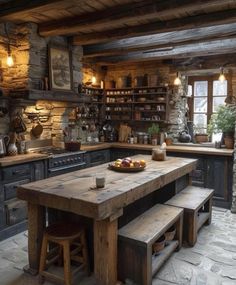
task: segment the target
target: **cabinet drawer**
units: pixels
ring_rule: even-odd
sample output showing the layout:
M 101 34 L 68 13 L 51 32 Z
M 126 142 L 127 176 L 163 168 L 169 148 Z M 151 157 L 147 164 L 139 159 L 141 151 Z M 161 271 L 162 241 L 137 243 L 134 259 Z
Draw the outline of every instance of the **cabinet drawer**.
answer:
M 9 225 L 13 225 L 18 223 L 26 219 L 27 217 L 27 203 L 24 201 L 16 199 L 12 199 L 5 203 L 6 220 L 6 224 Z
M 23 164 L 25 165 L 21 165 L 12 167 L 4 168 L 3 171 L 3 179 L 5 180 L 9 180 L 9 179 L 13 180 L 18 179 L 24 177 L 30 177 L 31 173 L 31 169 L 29 164 Z
M 26 184 L 30 182 L 30 179 L 26 179 L 12 183 L 9 183 L 4 185 L 4 200 L 8 200 L 16 197 L 16 190 L 19 185 Z

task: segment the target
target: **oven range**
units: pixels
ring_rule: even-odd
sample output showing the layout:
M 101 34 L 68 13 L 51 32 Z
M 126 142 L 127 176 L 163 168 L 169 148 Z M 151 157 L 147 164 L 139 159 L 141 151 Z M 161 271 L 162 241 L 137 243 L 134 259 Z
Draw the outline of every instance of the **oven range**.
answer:
M 49 157 L 47 161 L 47 176 L 50 177 L 66 173 L 84 168 L 85 168 L 86 163 L 85 156 L 86 151 L 77 151 L 73 152 L 58 148 L 51 148 L 47 149 L 43 149 L 38 151 L 40 153 L 47 154 Z

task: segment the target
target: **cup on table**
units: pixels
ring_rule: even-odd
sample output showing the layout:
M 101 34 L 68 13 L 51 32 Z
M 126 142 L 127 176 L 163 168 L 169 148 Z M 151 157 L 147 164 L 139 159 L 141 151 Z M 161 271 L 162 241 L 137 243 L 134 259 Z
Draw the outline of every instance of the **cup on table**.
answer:
M 106 176 L 104 172 L 98 172 L 100 173 L 96 173 L 95 176 L 95 182 L 96 188 L 104 188 L 105 186 L 105 184 Z

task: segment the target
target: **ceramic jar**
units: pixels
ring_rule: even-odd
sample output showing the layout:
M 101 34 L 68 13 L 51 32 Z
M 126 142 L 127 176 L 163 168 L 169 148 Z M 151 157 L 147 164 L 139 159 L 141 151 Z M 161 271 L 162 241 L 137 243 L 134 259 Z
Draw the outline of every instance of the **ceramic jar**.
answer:
M 7 152 L 9 156 L 13 156 L 17 155 L 18 151 L 17 152 L 17 147 L 15 143 L 10 143 L 8 146 L 8 151 Z

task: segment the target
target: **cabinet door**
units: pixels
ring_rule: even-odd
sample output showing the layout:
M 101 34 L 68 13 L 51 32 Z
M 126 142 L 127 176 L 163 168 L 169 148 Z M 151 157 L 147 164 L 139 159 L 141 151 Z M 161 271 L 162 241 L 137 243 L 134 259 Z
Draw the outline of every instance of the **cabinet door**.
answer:
M 37 161 L 32 163 L 33 168 L 33 172 L 32 179 L 34 181 L 40 180 L 45 178 L 45 162 L 43 161 Z
M 215 190 L 214 195 L 214 200 L 216 201 L 215 205 L 225 207 L 230 201 L 231 192 L 230 189 L 230 185 L 229 185 L 231 180 L 229 176 L 231 175 L 231 171 L 229 171 L 229 164 L 227 160 L 227 158 L 222 158 L 216 157 L 212 158 L 208 157 L 207 162 L 206 182 L 206 186 L 207 188 L 211 188 Z
M 135 150 L 123 149 L 111 149 L 111 161 L 113 161 L 119 158 L 121 159 L 127 157 L 135 155 Z
M 87 162 L 90 168 L 91 167 L 96 166 L 110 161 L 110 151 L 108 150 L 103 150 L 99 151 L 89 152 L 87 158 Z

